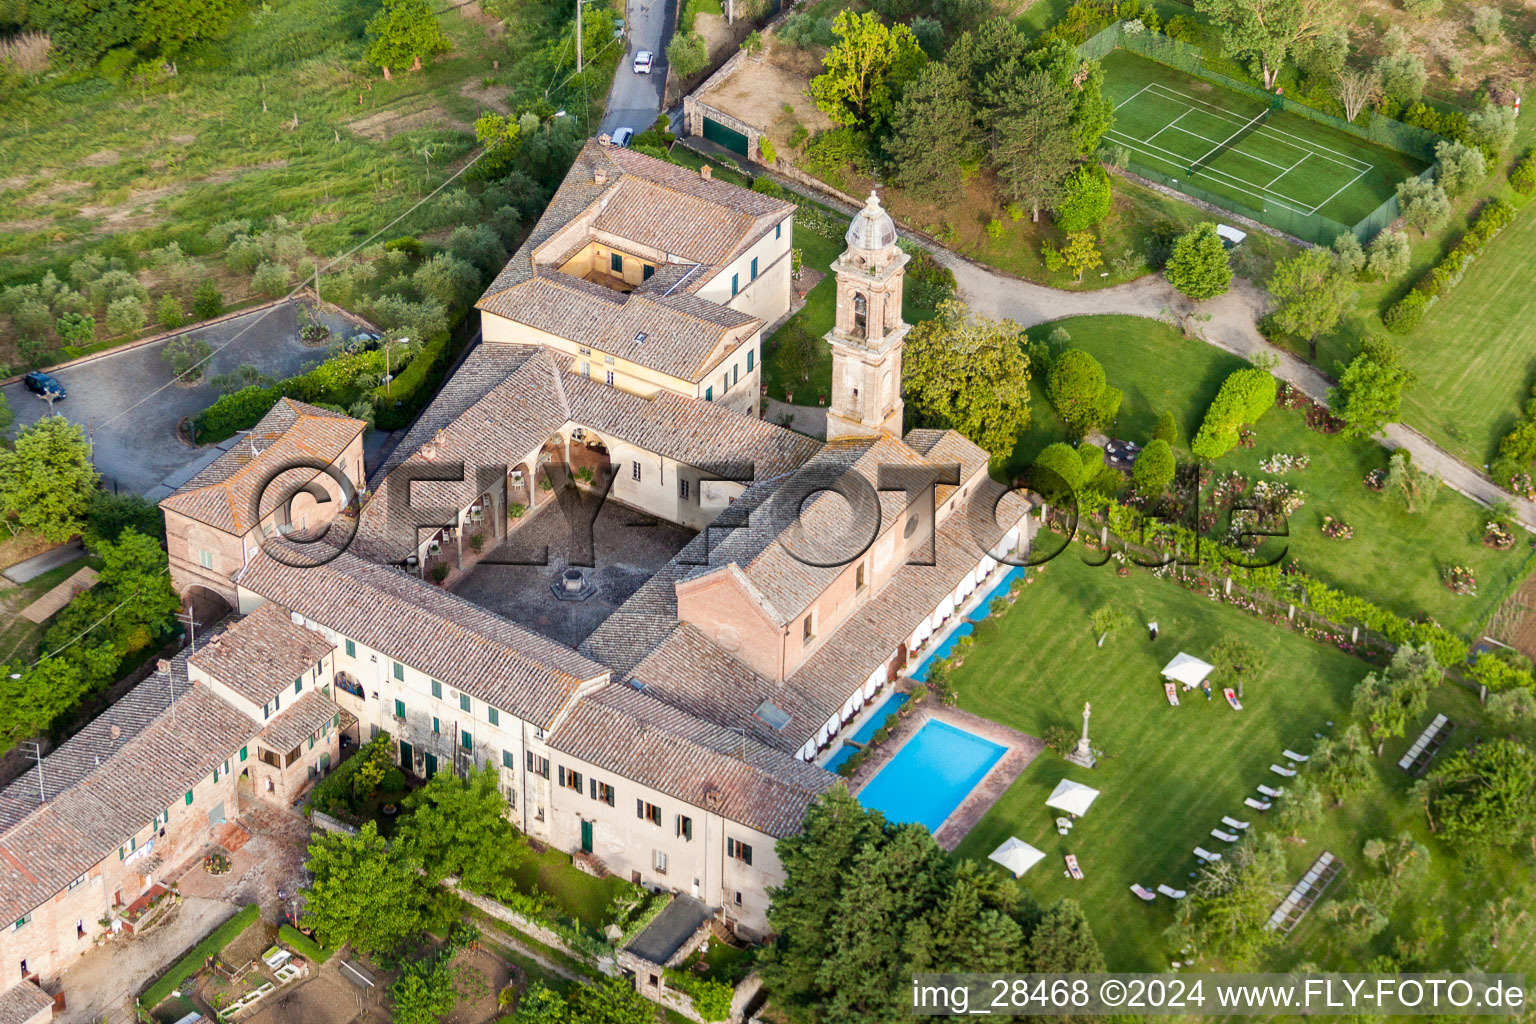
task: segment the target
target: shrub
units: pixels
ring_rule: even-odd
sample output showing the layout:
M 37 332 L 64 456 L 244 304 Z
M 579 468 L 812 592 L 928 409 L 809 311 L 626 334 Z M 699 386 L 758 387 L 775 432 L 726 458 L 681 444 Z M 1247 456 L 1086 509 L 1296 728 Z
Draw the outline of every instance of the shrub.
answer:
M 1511 172 L 1509 180 L 1512 188 L 1521 195 L 1529 196 L 1536 192 L 1536 152 L 1528 155 L 1520 161 Z
M 1435 147 L 1435 157 L 1440 166 L 1438 179 L 1447 196 L 1454 198 L 1470 192 L 1486 174 L 1486 163 L 1482 151 L 1459 142 L 1441 141 Z
M 1144 448 L 1134 463 L 1132 477 L 1138 493 L 1150 496 L 1161 495 L 1173 478 L 1176 466 L 1172 450 L 1168 442 L 1161 439 L 1155 439 Z
M 1087 432 L 1099 422 L 1100 405 L 1105 385 L 1105 376 L 1101 364 L 1088 352 L 1077 349 L 1070 349 L 1053 358 L 1047 382 L 1047 393 L 1058 414 L 1070 430 L 1079 436 Z
M 847 169 L 851 166 L 861 174 L 867 174 L 870 169 L 871 159 L 867 140 L 851 128 L 845 127 L 818 132 L 806 146 L 803 165 L 808 172 L 836 186 L 844 182 Z
M 183 335 L 170 340 L 162 349 L 162 357 L 168 364 L 174 377 L 182 383 L 191 384 L 202 379 L 206 368 L 206 361 L 211 353 L 211 347 L 207 341 L 187 335 Z
M 1175 241 L 1164 271 L 1169 283 L 1181 293 L 1198 301 L 1224 294 L 1229 288 L 1232 275 L 1228 253 L 1216 231 L 1216 224 L 1204 221 L 1178 237 Z
M 776 152 L 770 138 L 766 135 L 759 135 L 759 151 L 763 162 L 770 165 L 776 163 Z
M 686 78 L 704 70 L 710 64 L 706 40 L 697 32 L 688 31 L 677 33 L 665 49 L 669 63 L 679 76 Z
M 1386 326 L 1395 333 L 1406 333 L 1417 327 L 1427 312 L 1430 302 L 1430 297 L 1421 291 L 1413 290 L 1408 293 L 1400 300 L 1389 308 L 1383 319 Z
M 221 315 L 224 310 L 223 298 L 216 283 L 210 278 L 201 282 L 196 290 L 193 299 L 192 311 L 194 318 L 200 321 L 210 319 Z
M 1472 9 L 1472 28 L 1474 33 L 1484 45 L 1494 45 L 1503 39 L 1502 21 L 1502 12 L 1497 8 L 1484 6 Z
M 143 1006 L 152 1008 L 165 1000 L 186 978 L 204 967 L 207 959 L 222 950 L 259 918 L 261 908 L 256 903 L 243 908 L 202 940 L 142 993 L 140 1000 Z
M 132 295 L 126 295 L 111 302 L 107 307 L 105 324 L 109 335 L 117 336 L 132 333 L 142 328 L 148 320 L 140 298 Z
M 986 228 L 986 233 L 991 241 L 999 241 L 1003 238 L 1004 232 L 1004 223 L 999 219 L 993 218 L 988 221 Z
M 1239 370 L 1228 376 L 1208 410 L 1191 447 L 1191 452 L 1202 459 L 1215 460 L 1237 444 L 1240 428 L 1244 425 L 1254 423 L 1276 402 L 1277 382 L 1268 371 L 1255 368 Z
M 334 947 L 324 947 L 289 924 L 279 925 L 278 937 L 281 942 L 289 946 L 314 964 L 323 964 L 336 952 Z
M 161 326 L 168 330 L 174 329 L 181 326 L 186 319 L 180 300 L 173 293 L 167 292 L 161 296 L 156 309 L 156 316 Z
M 263 261 L 256 268 L 252 276 L 251 284 L 253 291 L 274 298 L 281 295 L 287 290 L 290 274 L 288 268 L 274 261 Z
M 1163 441 L 1172 446 L 1178 444 L 1179 434 L 1176 421 L 1171 411 L 1165 411 L 1158 418 L 1153 435 L 1154 439 Z
M 251 428 L 267 413 L 282 395 L 281 389 L 275 386 L 270 387 L 250 386 L 221 397 L 196 417 L 193 424 L 196 442 L 206 444 L 224 440 L 238 431 Z
M 1088 229 L 1108 216 L 1112 203 L 1111 187 L 1108 175 L 1098 163 L 1081 164 L 1070 173 L 1063 184 L 1062 198 L 1054 211 L 1056 224 L 1062 231 L 1070 233 Z
M 733 988 L 721 982 L 698 976 L 689 971 L 668 968 L 664 973 L 667 984 L 672 988 L 689 996 L 693 1009 L 701 1019 L 707 1022 L 725 1021 L 729 1016 L 734 992 Z
M 95 322 L 93 317 L 80 313 L 65 313 L 59 317 L 56 323 L 57 332 L 66 346 L 82 346 L 88 344 L 94 338 Z

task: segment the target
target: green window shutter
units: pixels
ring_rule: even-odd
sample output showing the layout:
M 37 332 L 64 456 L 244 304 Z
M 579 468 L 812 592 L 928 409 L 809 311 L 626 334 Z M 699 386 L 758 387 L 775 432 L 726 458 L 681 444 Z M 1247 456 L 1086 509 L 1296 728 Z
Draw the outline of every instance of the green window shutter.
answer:
M 442 687 L 440 682 L 436 680 L 432 680 L 430 684 L 431 693 L 434 698 L 441 699 L 442 695 Z
M 312 750 L 315 744 L 315 738 L 312 734 L 309 738 L 308 748 Z
M 433 726 L 433 734 L 440 734 L 440 723 L 438 718 L 435 715 L 432 720 Z
M 647 264 L 643 266 L 643 280 L 648 280 L 655 274 L 655 266 Z
M 302 692 L 302 677 L 301 677 L 294 680 L 294 693 L 297 694 Z
M 507 769 L 515 769 L 515 762 L 512 753 L 509 751 L 504 750 L 502 753 L 502 759 L 503 767 Z
M 395 702 L 395 713 L 397 718 L 404 719 L 405 717 L 405 706 L 402 700 L 397 699 Z
M 243 762 L 247 760 L 248 752 L 248 747 L 242 747 L 239 752 L 239 760 Z
M 494 726 L 499 724 L 499 711 L 494 707 L 488 706 L 487 710 L 489 723 Z
M 349 658 L 356 658 L 356 649 L 354 641 L 348 638 L 345 642 L 345 649 L 346 653 Z
M 750 280 L 755 280 L 758 275 L 758 258 L 754 257 L 751 262 L 750 269 Z
M 755 351 L 750 349 L 747 351 L 747 368 L 749 373 L 754 369 L 755 361 Z
M 471 699 L 468 694 L 460 693 L 460 706 L 462 711 L 467 712 L 471 712 Z
M 472 737 L 469 731 L 461 730 L 461 746 L 466 750 L 473 750 L 473 745 Z
M 613 251 L 610 255 L 610 264 L 611 270 L 615 273 L 623 273 L 623 256 L 619 253 Z
M 404 681 L 404 665 L 396 661 L 392 663 L 392 670 L 395 680 Z
M 739 291 L 739 273 L 732 275 L 731 282 L 731 294 L 733 298 Z
M 188 790 L 185 795 L 185 804 L 190 805 L 193 803 L 194 795 L 192 790 Z

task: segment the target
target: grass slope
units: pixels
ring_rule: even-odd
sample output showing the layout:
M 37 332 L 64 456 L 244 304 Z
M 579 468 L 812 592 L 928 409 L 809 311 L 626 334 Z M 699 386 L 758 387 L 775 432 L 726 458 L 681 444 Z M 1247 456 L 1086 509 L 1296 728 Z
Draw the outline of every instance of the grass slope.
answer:
M 1110 566 L 1087 568 L 1075 547 L 1046 566 L 1001 623 L 998 637 L 973 647 L 955 678 L 962 708 L 1037 736 L 1053 725 L 1078 727 L 1084 700 L 1092 703 L 1091 737 L 1106 756 L 1092 773 L 1070 766 L 1048 751 L 1033 763 L 960 845 L 959 854 L 982 859 L 1008 836 L 1017 836 L 1048 855 L 1022 882 L 1042 902 L 1070 895 L 1084 903 L 1112 970 L 1161 970 L 1176 956 L 1159 935 L 1173 920 L 1168 901 L 1145 905 L 1128 891 L 1131 884 L 1184 886 L 1196 864 L 1192 847 L 1226 848 L 1208 833 L 1229 813 L 1264 828 L 1264 816 L 1242 804 L 1257 784 L 1282 782 L 1267 770 L 1285 748 L 1308 751 L 1316 734 L 1345 726 L 1351 689 L 1371 668 L 1365 663 L 1192 593 L 1140 569 L 1121 579 Z M 1294 881 L 1323 848 L 1342 856 L 1356 879 L 1372 870 L 1359 851 L 1363 840 L 1409 827 L 1431 844 L 1432 874 L 1392 916 L 1393 926 L 1366 951 L 1338 948 L 1315 914 L 1273 958 L 1275 964 L 1362 962 L 1423 915 L 1442 918 L 1449 934 L 1438 953 L 1450 965 L 1459 927 L 1471 927 L 1494 879 L 1515 868 L 1513 857 L 1493 856 L 1482 870 L 1428 835 L 1405 793 L 1411 780 L 1394 766 L 1410 739 L 1391 741 L 1378 765 L 1379 785 L 1329 814 L 1307 843 L 1290 846 L 1288 876 Z M 1178 650 L 1204 655 L 1227 634 L 1244 638 L 1267 652 L 1268 671 L 1246 687 L 1242 713 L 1192 691 L 1174 708 L 1163 698 L 1158 671 Z M 1044 800 L 1063 776 L 1089 783 L 1102 794 L 1068 836 L 1058 835 Z M 1452 743 L 1470 740 L 1478 713 L 1472 697 L 1449 683 L 1435 691 L 1432 710 L 1446 710 L 1461 724 Z M 1097 648 L 1087 615 L 1107 603 L 1130 614 L 1134 625 Z M 1518 941 L 1500 953 L 1513 964 L 1530 962 L 1531 923 L 1526 921 Z M 1062 856 L 1075 852 L 1087 877 L 1079 883 L 1065 876 Z M 1161 637 L 1149 643 L 1142 624 L 1155 618 Z

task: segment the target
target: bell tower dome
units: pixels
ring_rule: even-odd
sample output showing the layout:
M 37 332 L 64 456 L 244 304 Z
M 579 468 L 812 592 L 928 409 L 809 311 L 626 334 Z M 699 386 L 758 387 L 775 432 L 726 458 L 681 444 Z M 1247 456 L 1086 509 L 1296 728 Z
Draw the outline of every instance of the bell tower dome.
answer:
M 904 268 L 911 257 L 898 247 L 894 222 L 872 190 L 864 208 L 856 214 L 845 235 L 846 251 L 830 266 L 836 280 L 836 316 L 834 329 L 825 336 L 833 355 L 832 394 L 827 416 L 827 440 L 848 436 L 868 436 L 886 432 L 901 436 L 903 416 L 901 377 L 902 350 L 909 326 L 901 318 Z

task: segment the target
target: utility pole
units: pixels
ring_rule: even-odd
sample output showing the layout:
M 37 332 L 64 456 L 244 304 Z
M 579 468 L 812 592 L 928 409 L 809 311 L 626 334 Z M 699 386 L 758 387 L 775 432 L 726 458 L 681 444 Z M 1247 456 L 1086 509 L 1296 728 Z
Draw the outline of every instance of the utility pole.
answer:
M 576 71 L 578 75 L 582 72 L 583 65 L 582 42 L 582 12 L 583 0 L 576 0 L 576 30 Z

